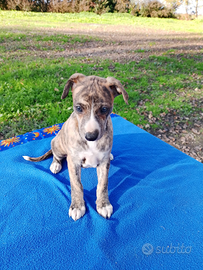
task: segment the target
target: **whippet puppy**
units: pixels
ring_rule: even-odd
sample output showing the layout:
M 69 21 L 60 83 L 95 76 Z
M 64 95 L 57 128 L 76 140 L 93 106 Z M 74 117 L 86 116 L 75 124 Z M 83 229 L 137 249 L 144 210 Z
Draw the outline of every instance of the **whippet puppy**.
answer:
M 69 215 L 73 220 L 77 220 L 83 216 L 86 210 L 83 195 L 83 187 L 81 181 L 81 167 L 92 167 L 97 168 L 97 174 L 98 178 L 96 207 L 99 214 L 105 218 L 110 218 L 113 212 L 113 208 L 109 201 L 108 194 L 108 174 L 110 165 L 110 161 L 113 157 L 111 153 L 113 138 L 113 132 L 112 123 L 110 115 L 112 111 L 114 98 L 122 93 L 126 105 L 128 102 L 128 95 L 119 81 L 112 77 L 102 78 L 95 76 L 86 76 L 79 73 L 74 73 L 68 80 L 63 91 L 62 99 L 66 98 L 71 87 L 73 100 L 73 112 L 66 122 L 63 124 L 62 128 L 55 137 L 51 140 L 51 149 L 41 157 L 35 158 L 24 156 L 24 159 L 31 161 L 41 161 L 53 154 L 53 160 L 50 169 L 52 173 L 57 174 L 62 168 L 62 159 L 66 157 L 67 161 L 71 188 L 71 204 L 69 210 Z

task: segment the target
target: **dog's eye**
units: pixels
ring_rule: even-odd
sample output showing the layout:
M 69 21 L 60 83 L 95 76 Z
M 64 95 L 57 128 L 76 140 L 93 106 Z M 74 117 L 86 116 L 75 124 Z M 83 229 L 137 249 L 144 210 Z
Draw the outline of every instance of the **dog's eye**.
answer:
M 103 114 L 107 113 L 109 109 L 106 107 L 101 107 L 100 112 L 101 110 L 102 115 Z
M 79 105 L 78 105 L 75 107 L 77 112 L 82 113 L 83 110 L 81 106 Z

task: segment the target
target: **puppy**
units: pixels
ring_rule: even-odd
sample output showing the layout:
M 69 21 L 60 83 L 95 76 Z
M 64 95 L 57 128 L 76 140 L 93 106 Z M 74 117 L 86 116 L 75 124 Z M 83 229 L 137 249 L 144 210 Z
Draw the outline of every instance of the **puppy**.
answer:
M 92 167 L 97 168 L 98 183 L 97 188 L 97 197 L 96 204 L 98 213 L 105 218 L 110 218 L 113 212 L 113 208 L 109 201 L 108 192 L 108 175 L 110 164 L 112 157 L 111 152 L 113 140 L 113 132 L 112 123 L 110 115 L 112 111 L 114 99 L 118 95 L 122 94 L 126 104 L 128 104 L 128 95 L 119 81 L 112 77 L 102 78 L 95 76 L 86 76 L 79 73 L 74 73 L 68 80 L 63 91 L 62 99 L 66 98 L 70 89 L 72 90 L 73 104 L 74 111 L 51 142 L 51 149 L 41 157 L 35 158 L 24 156 L 24 159 L 31 161 L 41 161 L 53 154 L 53 160 L 50 169 L 52 173 L 56 174 L 62 169 L 62 159 L 66 158 L 69 172 L 71 189 L 71 204 L 69 210 L 69 216 L 76 221 L 84 215 L 86 210 L 83 195 L 83 187 L 81 181 L 81 167 L 87 168 Z

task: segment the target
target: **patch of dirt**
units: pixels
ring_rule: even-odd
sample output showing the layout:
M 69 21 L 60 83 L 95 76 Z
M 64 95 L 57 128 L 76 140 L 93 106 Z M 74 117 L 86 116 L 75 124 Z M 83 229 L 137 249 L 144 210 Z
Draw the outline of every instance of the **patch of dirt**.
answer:
M 169 144 L 180 150 L 186 154 L 190 156 L 203 163 L 203 128 L 202 130 L 203 124 L 203 113 L 195 114 L 195 113 L 189 117 L 180 117 L 176 110 L 169 109 L 167 114 L 163 113 L 161 114 L 163 129 L 151 130 L 146 127 L 140 126 L 140 127 L 145 129 L 145 130 Z M 148 121 L 153 121 L 153 116 L 151 120 Z M 192 123 L 189 126 L 189 121 Z M 203 101 L 202 104 L 203 107 Z
M 202 55 L 203 43 L 203 36 L 199 34 L 187 33 L 183 33 L 172 31 L 156 30 L 142 27 L 130 26 L 98 25 L 97 24 L 71 24 L 64 28 L 56 28 L 52 29 L 40 28 L 40 34 L 46 33 L 51 35 L 56 34 L 83 35 L 99 38 L 101 41 L 94 41 L 94 40 L 83 43 L 75 43 L 71 45 L 64 46 L 63 51 L 59 51 L 53 50 L 43 51 L 33 48 L 33 55 L 44 57 L 70 57 L 75 58 L 80 57 L 104 59 L 110 59 L 115 62 L 126 63 L 130 61 L 139 61 L 152 55 L 160 56 L 164 53 L 178 55 L 182 54 L 186 55 L 189 54 Z M 28 33 L 28 35 L 33 34 L 39 34 L 39 29 Z M 25 33 L 25 29 L 20 30 L 19 25 L 15 31 Z
M 84 25 L 79 29 L 64 30 L 64 33 L 73 34 L 80 34 L 94 36 L 100 38 L 105 42 L 99 46 L 93 43 L 92 42 L 90 47 L 86 47 L 85 44 L 76 50 L 77 56 L 85 56 L 98 57 L 104 59 L 108 58 L 119 62 L 125 63 L 129 61 L 138 61 L 151 55 L 160 55 L 172 49 L 174 54 L 179 54 L 196 53 L 194 54 L 202 53 L 203 45 L 203 35 L 183 33 L 177 33 L 173 31 L 154 30 L 143 28 L 136 28 L 136 26 L 118 26 L 120 27 L 105 25 Z M 67 53 L 62 51 L 61 56 L 65 55 Z

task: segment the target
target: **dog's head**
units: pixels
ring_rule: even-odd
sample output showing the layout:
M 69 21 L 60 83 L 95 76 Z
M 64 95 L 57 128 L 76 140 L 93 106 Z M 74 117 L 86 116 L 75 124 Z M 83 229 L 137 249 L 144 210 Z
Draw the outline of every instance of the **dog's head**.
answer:
M 112 77 L 102 78 L 95 76 L 86 76 L 79 73 L 74 73 L 68 80 L 66 84 L 61 98 L 64 99 L 68 95 L 70 87 L 72 91 L 74 112 L 76 115 L 78 121 L 79 131 L 82 138 L 90 141 L 94 141 L 99 139 L 103 136 L 106 126 L 107 120 L 112 111 L 114 98 L 122 93 L 125 102 L 128 104 L 128 94 L 124 89 L 121 83 L 116 79 Z

